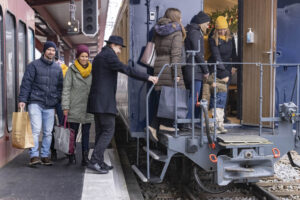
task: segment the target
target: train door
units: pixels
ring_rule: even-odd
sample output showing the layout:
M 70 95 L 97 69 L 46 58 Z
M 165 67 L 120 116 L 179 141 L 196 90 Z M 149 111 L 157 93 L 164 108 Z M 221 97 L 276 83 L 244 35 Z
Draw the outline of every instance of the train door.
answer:
M 204 11 L 211 16 L 211 24 L 207 34 L 205 35 L 205 41 L 214 29 L 216 19 L 220 16 L 224 16 L 227 20 L 230 32 L 233 36 L 235 43 L 236 50 L 238 49 L 238 26 L 239 22 L 238 15 L 239 15 L 238 0 L 223 0 L 221 4 L 219 0 L 204 0 Z M 233 72 L 228 89 L 228 96 L 227 100 L 225 113 L 226 113 L 225 123 L 229 122 L 235 124 L 239 124 L 240 122 L 239 108 L 240 100 L 239 102 L 240 73 Z M 204 44 L 208 46 L 205 47 L 205 59 L 208 60 L 212 53 L 209 50 L 209 46 L 208 42 Z M 238 57 L 239 57 L 239 51 L 235 51 Z
M 243 5 L 243 29 L 242 34 L 244 38 L 242 52 L 243 50 L 243 62 L 250 62 L 273 63 L 273 53 L 275 49 L 274 32 L 276 24 L 276 14 L 277 0 L 244 0 L 240 1 Z M 260 69 L 254 65 L 243 65 L 242 78 L 243 78 L 242 85 L 242 123 L 248 125 L 259 125 L 259 96 L 260 92 L 259 88 L 260 80 Z M 274 71 L 270 66 L 265 66 L 263 69 L 263 117 L 274 117 Z M 254 43 L 246 43 L 246 35 L 249 30 L 250 27 L 254 33 Z M 270 126 L 270 123 L 263 125 Z
M 300 2 L 296 0 L 278 0 L 277 17 L 277 39 L 276 62 L 279 63 L 300 63 L 300 58 L 299 54 L 300 48 L 300 39 L 299 41 L 300 30 L 299 26 L 300 22 Z M 278 105 L 284 102 L 288 102 L 293 101 L 296 105 L 296 98 L 297 94 L 296 90 L 297 72 L 296 67 L 292 66 L 281 66 L 276 69 L 276 117 L 278 112 Z

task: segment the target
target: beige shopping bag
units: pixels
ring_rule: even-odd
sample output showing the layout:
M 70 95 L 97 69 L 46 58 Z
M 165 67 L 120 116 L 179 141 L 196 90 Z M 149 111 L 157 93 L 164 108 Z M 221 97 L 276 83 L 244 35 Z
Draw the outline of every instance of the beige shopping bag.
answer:
M 30 148 L 34 147 L 34 143 L 31 126 L 30 122 L 30 118 L 28 112 L 24 112 L 23 111 L 19 112 L 13 112 L 12 123 L 12 146 L 19 149 L 23 149 Z

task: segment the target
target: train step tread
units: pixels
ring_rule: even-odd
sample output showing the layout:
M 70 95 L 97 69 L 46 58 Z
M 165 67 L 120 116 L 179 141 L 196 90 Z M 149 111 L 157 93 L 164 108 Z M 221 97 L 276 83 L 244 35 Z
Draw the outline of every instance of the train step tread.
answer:
M 217 141 L 218 139 L 220 145 L 224 146 L 228 145 L 232 145 L 253 144 L 272 144 L 269 140 L 260 136 L 256 135 L 218 135 L 217 137 Z
M 168 156 L 162 152 L 158 150 L 153 149 L 149 149 L 149 155 L 154 159 L 158 161 L 162 161 L 163 162 L 167 160 Z M 145 146 L 143 146 L 143 149 L 146 153 L 147 151 L 147 147 Z
M 147 169 L 142 168 L 142 169 L 139 168 L 135 165 L 133 165 L 131 166 L 133 170 L 141 180 L 141 181 L 145 182 L 156 183 L 161 183 L 162 181 L 158 176 L 154 176 L 154 175 L 150 173 L 150 177 L 148 180 L 147 175 Z

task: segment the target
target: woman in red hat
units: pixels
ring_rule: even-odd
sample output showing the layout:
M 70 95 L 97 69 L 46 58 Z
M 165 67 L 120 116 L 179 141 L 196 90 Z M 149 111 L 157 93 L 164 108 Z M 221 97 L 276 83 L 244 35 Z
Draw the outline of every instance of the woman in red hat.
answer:
M 77 48 L 76 58 L 73 64 L 69 68 L 66 74 L 63 85 L 62 100 L 62 108 L 65 116 L 70 125 L 71 129 L 75 130 L 75 138 L 76 138 L 80 124 L 82 124 L 82 136 L 81 140 L 82 146 L 82 165 L 85 166 L 88 164 L 89 138 L 89 134 L 91 123 L 93 120 L 93 115 L 86 112 L 89 93 L 92 81 L 92 76 L 91 72 L 92 68 L 92 65 L 89 61 L 89 48 L 85 45 L 79 45 Z M 77 162 L 74 154 L 69 156 L 69 163 Z

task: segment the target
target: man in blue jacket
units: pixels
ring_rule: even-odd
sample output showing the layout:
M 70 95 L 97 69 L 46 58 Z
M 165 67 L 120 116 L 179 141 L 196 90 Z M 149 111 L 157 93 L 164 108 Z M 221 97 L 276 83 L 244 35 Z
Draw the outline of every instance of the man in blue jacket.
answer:
M 38 59 L 28 64 L 21 83 L 19 98 L 19 108 L 24 109 L 25 105 L 28 104 L 28 111 L 30 116 L 32 132 L 34 140 L 34 147 L 30 149 L 29 153 L 30 155 L 30 165 L 36 165 L 41 163 L 45 165 L 52 165 L 48 157 L 52 138 L 52 131 L 54 123 L 55 106 L 61 100 L 61 96 L 63 84 L 63 74 L 61 68 L 54 62 L 54 58 L 56 50 L 56 46 L 54 42 L 48 41 L 44 44 L 43 53 L 40 59 Z M 41 161 L 39 157 L 39 135 L 41 130 L 43 124 L 43 135 L 41 151 Z
M 117 113 L 116 102 L 117 81 L 118 77 L 118 71 L 133 78 L 145 81 L 149 81 L 156 84 L 158 80 L 158 78 L 137 70 L 136 68 L 130 67 L 122 63 L 119 59 L 117 55 L 121 53 L 122 47 L 126 47 L 123 44 L 123 38 L 118 36 L 110 36 L 106 46 L 102 48 L 101 52 L 94 58 L 92 65 L 92 83 L 89 95 L 87 110 L 87 112 L 94 114 L 96 134 L 95 148 L 90 161 L 88 168 L 94 170 L 98 173 L 103 174 L 108 173 L 113 167 L 108 165 L 104 162 L 103 155 L 105 150 L 111 141 L 114 134 L 115 126 L 115 117 Z

